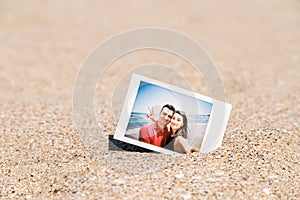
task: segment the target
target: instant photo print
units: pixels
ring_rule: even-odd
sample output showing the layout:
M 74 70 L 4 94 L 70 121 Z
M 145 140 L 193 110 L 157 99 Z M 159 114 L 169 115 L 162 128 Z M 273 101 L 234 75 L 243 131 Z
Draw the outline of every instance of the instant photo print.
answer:
M 127 143 L 158 152 L 168 154 L 199 152 L 203 154 L 209 153 L 221 145 L 224 134 L 231 109 L 231 105 L 227 103 L 199 94 L 137 74 L 133 74 L 130 83 L 114 136 L 114 139 Z

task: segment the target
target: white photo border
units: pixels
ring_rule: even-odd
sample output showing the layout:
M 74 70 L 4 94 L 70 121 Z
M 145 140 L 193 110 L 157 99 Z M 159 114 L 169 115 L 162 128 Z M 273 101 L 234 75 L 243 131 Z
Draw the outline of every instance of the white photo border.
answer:
M 141 81 L 149 83 L 160 87 L 169 89 L 176 92 L 190 96 L 195 98 L 212 104 L 212 108 L 202 143 L 200 149 L 200 154 L 206 154 L 215 149 L 221 145 L 224 134 L 226 127 L 230 114 L 232 106 L 230 104 L 196 93 L 165 83 L 159 81 L 154 79 L 137 74 L 133 73 L 130 82 L 126 96 L 115 133 L 113 138 L 130 144 L 138 146 L 161 153 L 168 154 L 179 154 L 179 153 L 160 147 L 140 141 L 125 136 L 126 131 L 130 118 L 131 114 L 137 95 Z M 225 113 L 225 119 L 219 119 L 217 118 L 219 110 Z M 216 126 L 221 126 L 217 123 L 222 123 L 222 129 L 214 128 Z M 222 130 L 218 133 L 214 133 L 215 130 Z

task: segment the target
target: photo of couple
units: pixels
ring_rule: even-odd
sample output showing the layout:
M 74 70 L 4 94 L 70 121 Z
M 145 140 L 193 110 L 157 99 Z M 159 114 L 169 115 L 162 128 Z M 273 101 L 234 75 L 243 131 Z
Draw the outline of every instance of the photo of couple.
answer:
M 145 125 L 140 128 L 139 133 L 139 141 L 151 144 L 156 146 L 165 148 L 180 153 L 186 153 L 199 152 L 200 149 L 198 147 L 194 147 L 189 144 L 187 139 L 188 131 L 188 123 L 186 114 L 184 112 L 177 110 L 170 104 L 165 104 L 162 108 L 159 114 L 159 117 L 157 121 L 154 117 L 154 113 L 153 108 L 149 108 L 150 113 L 146 116 L 153 122 Z
M 162 87 L 148 82 L 140 81 L 136 96 L 131 96 L 132 105 L 126 127 L 124 136 L 139 142 L 141 142 L 136 144 L 149 144 L 159 148 L 178 153 L 186 153 L 199 152 L 206 131 L 212 108 L 212 104 L 208 102 L 183 93 L 172 90 L 166 87 Z

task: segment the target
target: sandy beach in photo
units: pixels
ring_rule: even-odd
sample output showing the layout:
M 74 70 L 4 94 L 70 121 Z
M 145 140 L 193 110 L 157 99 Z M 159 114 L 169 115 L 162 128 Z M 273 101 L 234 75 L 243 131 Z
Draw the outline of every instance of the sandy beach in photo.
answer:
M 224 1 L 213 2 L 206 0 L 194 1 L 159 1 L 155 0 L 135 1 L 69 1 L 65 0 L 43 1 L 31 0 L 27 1 L 1 0 L 0 5 L 0 187 L 0 199 L 300 199 L 300 86 L 300 2 L 296 0 L 252 1 Z M 162 77 L 170 84 L 185 88 L 210 97 L 210 92 L 203 77 L 188 62 L 177 56 L 166 52 L 151 49 L 132 52 L 117 59 L 103 74 L 95 88 L 94 112 L 97 123 L 92 134 L 97 136 L 97 142 L 90 138 L 94 146 L 86 147 L 75 123 L 73 109 L 73 94 L 75 82 L 81 66 L 92 50 L 102 42 L 119 33 L 136 28 L 149 26 L 166 28 L 181 32 L 201 44 L 215 64 L 222 79 L 226 94 L 226 101 L 233 106 L 221 147 L 202 157 L 196 153 L 185 155 L 172 155 L 108 150 L 108 138 L 116 130 L 121 107 L 127 90 L 129 78 L 126 74 L 134 70 Z M 157 68 L 149 71 L 140 66 L 146 63 L 161 63 L 171 67 L 161 70 Z M 175 73 L 168 73 L 174 69 Z

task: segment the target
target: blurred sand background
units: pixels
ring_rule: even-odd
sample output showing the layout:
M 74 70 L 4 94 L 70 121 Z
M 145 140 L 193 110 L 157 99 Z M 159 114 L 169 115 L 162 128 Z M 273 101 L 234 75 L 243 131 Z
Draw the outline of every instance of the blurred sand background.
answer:
M 300 2 L 296 0 L 252 1 L 155 1 L 75 1 L 0 0 L 0 7 L 0 185 L 0 198 L 27 199 L 43 199 L 47 198 L 70 199 L 137 199 L 141 198 L 152 199 L 164 198 L 187 199 L 300 199 L 300 179 L 299 161 L 300 139 L 300 86 Z M 145 26 L 164 27 L 182 32 L 202 44 L 216 64 L 224 82 L 228 102 L 232 104 L 233 108 L 222 146 L 200 160 L 198 154 L 178 156 L 170 156 L 158 154 L 111 151 L 107 149 L 107 135 L 113 133 L 116 127 L 116 120 L 111 111 L 109 98 L 114 95 L 112 89 L 123 74 L 132 66 L 149 62 L 163 62 L 182 70 L 188 81 L 193 81 L 194 90 L 209 95 L 203 83 L 186 63 L 175 56 L 153 51 L 136 53 L 119 59 L 105 74 L 97 91 L 96 110 L 98 121 L 102 126 L 99 135 L 102 139 L 103 145 L 100 156 L 95 156 L 86 150 L 79 138 L 73 122 L 72 109 L 72 93 L 77 74 L 83 61 L 94 48 L 109 37 L 127 30 Z

